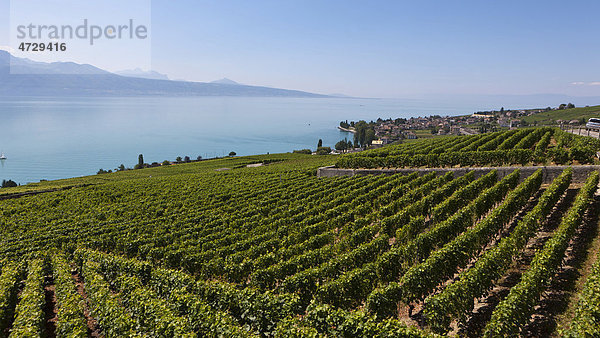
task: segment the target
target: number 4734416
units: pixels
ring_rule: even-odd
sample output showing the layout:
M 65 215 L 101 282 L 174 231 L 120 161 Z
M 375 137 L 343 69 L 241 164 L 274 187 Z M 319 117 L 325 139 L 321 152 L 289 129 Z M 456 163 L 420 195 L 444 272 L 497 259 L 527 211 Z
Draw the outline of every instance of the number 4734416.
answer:
M 47 51 L 66 51 L 67 49 L 66 43 L 21 43 L 18 49 L 22 51 L 42 52 Z

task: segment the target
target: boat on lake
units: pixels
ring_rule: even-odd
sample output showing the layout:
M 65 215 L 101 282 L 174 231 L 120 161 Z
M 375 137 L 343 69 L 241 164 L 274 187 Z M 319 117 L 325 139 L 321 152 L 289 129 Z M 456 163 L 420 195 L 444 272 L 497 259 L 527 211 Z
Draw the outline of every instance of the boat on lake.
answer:
M 0 160 L 6 160 L 7 159 L 4 153 L 2 152 L 0 155 Z

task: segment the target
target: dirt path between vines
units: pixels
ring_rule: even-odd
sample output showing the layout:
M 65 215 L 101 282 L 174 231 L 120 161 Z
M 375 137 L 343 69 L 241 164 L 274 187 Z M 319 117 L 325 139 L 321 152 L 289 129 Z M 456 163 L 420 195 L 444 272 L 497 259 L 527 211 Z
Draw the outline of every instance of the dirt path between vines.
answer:
M 46 276 L 44 286 L 45 301 L 44 310 L 44 331 L 45 337 L 52 338 L 56 337 L 56 324 L 58 311 L 57 306 L 57 301 L 55 293 L 55 285 L 52 276 Z
M 77 291 L 82 297 L 84 301 L 83 304 L 83 313 L 86 319 L 90 337 L 104 337 L 101 331 L 101 329 L 97 321 L 91 314 L 88 304 L 88 296 L 85 290 L 84 286 L 84 282 L 82 276 L 77 272 L 75 271 L 71 274 L 75 282 Z
M 550 286 L 544 294 L 531 322 L 525 327 L 523 332 L 525 336 L 550 336 L 559 337 L 558 329 L 567 329 L 574 315 L 575 307 L 579 299 L 579 295 L 594 263 L 597 259 L 600 248 L 599 226 L 600 218 L 600 196 L 595 196 L 593 203 L 591 204 L 585 217 L 583 225 L 578 229 L 575 238 L 571 241 L 561 268 L 553 278 Z
M 462 336 L 475 337 L 480 337 L 493 312 L 496 307 L 508 294 L 511 288 L 517 284 L 520 280 L 522 273 L 526 271 L 534 256 L 536 251 L 543 247 L 544 243 L 550 238 L 553 232 L 559 225 L 563 215 L 571 205 L 577 193 L 577 189 L 569 189 L 557 204 L 543 223 L 538 232 L 534 237 L 530 239 L 526 247 L 513 265 L 505 274 L 502 278 L 495 283 L 495 287 L 485 296 L 475 301 L 474 309 L 466 323 L 458 329 L 458 333 Z

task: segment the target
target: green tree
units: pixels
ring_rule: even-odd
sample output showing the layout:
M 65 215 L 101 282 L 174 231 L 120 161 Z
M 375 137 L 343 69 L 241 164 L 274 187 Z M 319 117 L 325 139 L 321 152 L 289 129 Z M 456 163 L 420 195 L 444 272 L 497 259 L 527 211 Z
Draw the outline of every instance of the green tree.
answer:
M 182 162 L 182 158 L 183 157 L 179 156 L 176 158 L 176 162 Z
M 188 163 L 192 160 L 191 159 L 189 156 L 185 156 L 184 158 L 184 162 Z
M 139 167 L 143 167 L 144 165 L 144 159 L 143 154 L 139 154 L 138 159 L 138 163 Z
M 366 138 L 366 134 L 368 129 L 370 128 L 368 124 L 363 120 L 362 120 L 358 122 L 354 125 L 356 131 L 354 139 L 355 143 L 361 146 L 367 145 Z
M 10 180 L 3 180 L 2 183 L 2 188 L 16 187 L 18 186 L 17 183 L 9 179 Z
M 118 168 L 118 171 L 125 171 L 126 169 L 124 165 L 125 164 L 121 164 Z
M 575 105 L 571 103 L 568 103 L 566 107 L 568 109 L 575 108 Z
M 162 163 L 163 166 L 170 165 L 171 164 L 170 161 L 166 160 L 165 159 Z
M 319 155 L 326 155 L 332 152 L 330 147 L 321 147 L 317 149 L 316 154 Z
M 372 141 L 376 138 L 374 129 L 367 129 L 365 133 L 365 143 L 366 145 L 370 145 Z
M 232 151 L 229 153 L 229 156 L 233 157 L 231 156 L 236 156 L 237 155 L 236 152 Z
M 335 144 L 335 149 L 339 151 L 345 151 L 347 148 L 348 144 L 346 140 L 341 140 Z
M 323 146 L 323 142 L 321 138 L 320 140 L 319 138 L 317 148 L 318 148 Z

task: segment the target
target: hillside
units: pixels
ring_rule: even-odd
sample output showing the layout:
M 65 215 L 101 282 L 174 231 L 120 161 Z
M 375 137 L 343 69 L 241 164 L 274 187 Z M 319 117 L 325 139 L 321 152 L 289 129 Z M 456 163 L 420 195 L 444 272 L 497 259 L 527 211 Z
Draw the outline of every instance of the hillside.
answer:
M 240 96 L 263 97 L 326 97 L 328 96 L 300 91 L 258 86 L 162 80 L 132 77 L 113 74 L 90 65 L 84 65 L 72 63 L 42 63 L 14 57 L 11 65 L 11 55 L 7 52 L 0 50 L 0 96 L 145 96 L 149 95 L 168 96 Z M 12 70 L 17 74 L 11 74 L 11 67 L 16 67 Z
M 555 110 L 547 112 L 542 112 L 534 114 L 530 116 L 522 117 L 527 123 L 532 124 L 536 123 L 539 125 L 556 125 L 556 121 L 559 120 L 568 121 L 585 119 L 586 122 L 589 118 L 596 117 L 596 118 L 600 117 L 600 106 L 592 106 L 588 107 L 583 107 L 560 110 Z
M 381 168 L 446 167 L 506 166 L 517 165 L 588 164 L 598 164 L 597 154 L 600 150 L 600 140 L 568 133 L 557 128 L 545 127 L 541 128 L 526 128 L 467 136 L 455 136 L 441 137 L 434 139 L 424 139 L 346 155 L 342 156 L 336 163 L 337 168 Z
M 572 171 L 567 169 L 549 185 L 542 186 L 542 170 L 524 178 L 518 168 L 502 178 L 494 169 L 481 177 L 426 174 L 316 178 L 315 168 L 333 164 L 338 157 L 295 154 L 277 154 L 223 159 L 115 173 L 1 189 L 7 199 L 0 200 L 1 261 L 0 300 L 5 304 L 0 313 L 0 330 L 10 330 L 16 335 L 35 334 L 81 336 L 215 336 L 342 337 L 427 336 L 433 332 L 477 336 L 548 335 L 571 321 L 573 335 L 591 329 L 587 319 L 593 315 L 594 304 L 579 302 L 579 295 L 597 295 L 593 280 L 600 278 L 598 267 L 590 268 L 598 253 L 598 172 L 592 173 L 585 183 L 572 184 Z M 12 199 L 10 194 L 26 189 L 41 193 Z M 555 293 L 561 292 L 559 306 L 547 305 Z M 565 290 L 565 280 L 581 286 Z M 257 162 L 270 162 L 260 167 L 246 167 Z M 575 315 L 560 310 L 570 308 Z

